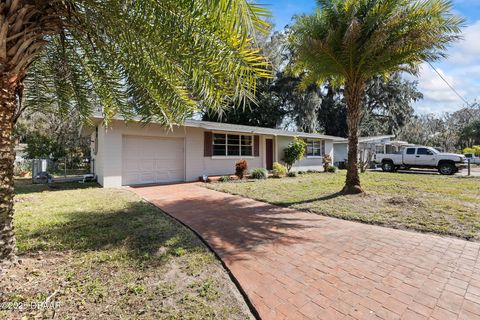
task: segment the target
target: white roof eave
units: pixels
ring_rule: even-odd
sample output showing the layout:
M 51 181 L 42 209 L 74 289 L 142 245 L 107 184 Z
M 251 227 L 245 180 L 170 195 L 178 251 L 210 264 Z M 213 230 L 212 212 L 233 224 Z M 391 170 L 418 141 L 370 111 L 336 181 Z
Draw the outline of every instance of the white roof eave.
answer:
M 306 138 L 321 139 L 337 141 L 343 140 L 345 138 L 320 134 L 288 131 L 277 129 L 258 127 L 254 127 L 239 125 L 212 122 L 197 120 L 186 120 L 184 124 L 178 124 L 178 126 L 194 127 L 201 128 L 208 130 L 226 132 L 233 132 L 255 134 L 278 136 L 299 137 Z M 102 115 L 96 114 L 90 118 L 98 120 L 104 119 Z M 112 120 L 122 121 L 126 121 L 123 117 L 115 116 Z M 141 122 L 141 118 L 136 118 L 128 121 Z

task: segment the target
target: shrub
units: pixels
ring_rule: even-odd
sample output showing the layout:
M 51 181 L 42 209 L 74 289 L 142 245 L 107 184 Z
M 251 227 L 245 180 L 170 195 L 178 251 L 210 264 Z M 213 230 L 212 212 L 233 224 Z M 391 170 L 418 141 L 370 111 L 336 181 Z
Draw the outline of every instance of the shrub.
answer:
M 251 177 L 254 179 L 267 179 L 268 175 L 268 171 L 266 169 L 260 168 L 254 168 L 256 169 L 252 169 L 251 173 Z
M 23 177 L 29 175 L 31 175 L 32 167 L 32 161 L 30 160 L 22 160 L 24 161 L 15 162 L 14 171 L 14 175 Z
M 340 163 L 339 161 L 338 168 L 343 170 L 346 169 L 346 161 L 341 161 Z
M 290 177 L 297 177 L 298 173 L 297 175 L 297 172 L 293 171 L 292 172 L 288 172 L 287 176 Z
M 273 165 L 273 176 L 279 178 L 277 177 L 282 177 L 286 175 L 287 171 L 287 169 L 285 166 L 278 162 L 274 162 Z
M 480 156 L 480 145 L 475 145 L 470 148 L 466 148 L 464 149 L 463 150 L 464 155 L 466 153 L 471 153 L 477 155 L 475 156 Z
M 330 165 L 326 168 L 326 172 L 332 173 L 336 173 L 338 169 L 336 166 Z
M 231 180 L 231 177 L 229 176 L 223 176 L 219 178 L 218 181 L 221 182 L 227 182 Z
M 284 149 L 284 161 L 286 164 L 286 166 L 289 173 L 294 163 L 302 158 L 305 152 L 306 144 L 304 141 L 295 137 L 293 141 L 289 144 L 287 148 Z
M 323 162 L 324 170 L 325 172 L 329 172 L 328 170 L 331 165 L 332 161 L 332 157 L 328 154 L 325 154 L 323 157 Z
M 240 161 L 236 162 L 235 169 L 235 174 L 239 179 L 243 179 L 247 172 L 248 168 L 248 164 L 246 160 L 238 160 Z

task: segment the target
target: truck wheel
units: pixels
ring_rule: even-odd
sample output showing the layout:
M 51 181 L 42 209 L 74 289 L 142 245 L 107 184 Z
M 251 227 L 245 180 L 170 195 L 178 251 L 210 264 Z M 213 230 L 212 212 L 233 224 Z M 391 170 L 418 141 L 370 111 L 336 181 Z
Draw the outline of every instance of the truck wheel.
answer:
M 438 168 L 438 172 L 443 175 L 452 175 L 456 172 L 456 168 L 453 164 L 449 163 L 441 163 Z
M 393 172 L 395 171 L 395 167 L 393 163 L 391 162 L 385 162 L 383 163 L 382 164 L 382 170 L 385 172 Z

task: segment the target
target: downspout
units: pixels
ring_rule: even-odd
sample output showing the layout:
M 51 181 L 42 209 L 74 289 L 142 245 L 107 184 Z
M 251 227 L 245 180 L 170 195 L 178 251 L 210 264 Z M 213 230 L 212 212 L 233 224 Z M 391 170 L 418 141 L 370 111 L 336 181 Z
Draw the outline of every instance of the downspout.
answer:
M 278 157 L 278 143 L 277 141 L 278 135 L 274 135 L 274 162 L 279 162 Z

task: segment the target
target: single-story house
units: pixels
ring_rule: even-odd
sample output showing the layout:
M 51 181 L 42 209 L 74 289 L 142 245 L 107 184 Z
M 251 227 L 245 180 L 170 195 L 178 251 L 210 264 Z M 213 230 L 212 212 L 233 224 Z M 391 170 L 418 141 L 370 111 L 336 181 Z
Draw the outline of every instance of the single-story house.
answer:
M 204 175 L 208 176 L 233 174 L 235 170 L 235 163 L 241 159 L 247 160 L 249 168 L 261 168 L 272 169 L 273 162 L 282 161 L 285 149 L 295 136 L 306 140 L 308 146 L 305 157 L 294 165 L 293 170 L 322 170 L 323 157 L 326 153 L 333 157 L 333 143 L 344 139 L 326 135 L 287 131 L 276 129 L 192 120 L 188 120 L 182 125 L 167 128 L 155 123 L 146 124 L 136 121 L 113 120 L 105 127 L 102 116 L 94 116 L 91 131 L 92 159 L 91 171 L 103 187 L 117 187 L 127 185 L 133 185 L 195 181 Z
M 358 154 L 359 160 L 365 161 L 379 150 L 380 145 L 383 151 L 384 146 L 389 144 L 392 141 L 390 140 L 396 136 L 393 135 L 383 135 L 379 136 L 359 137 Z M 347 161 L 348 153 L 348 139 L 341 140 L 334 141 L 334 164 L 338 166 Z

